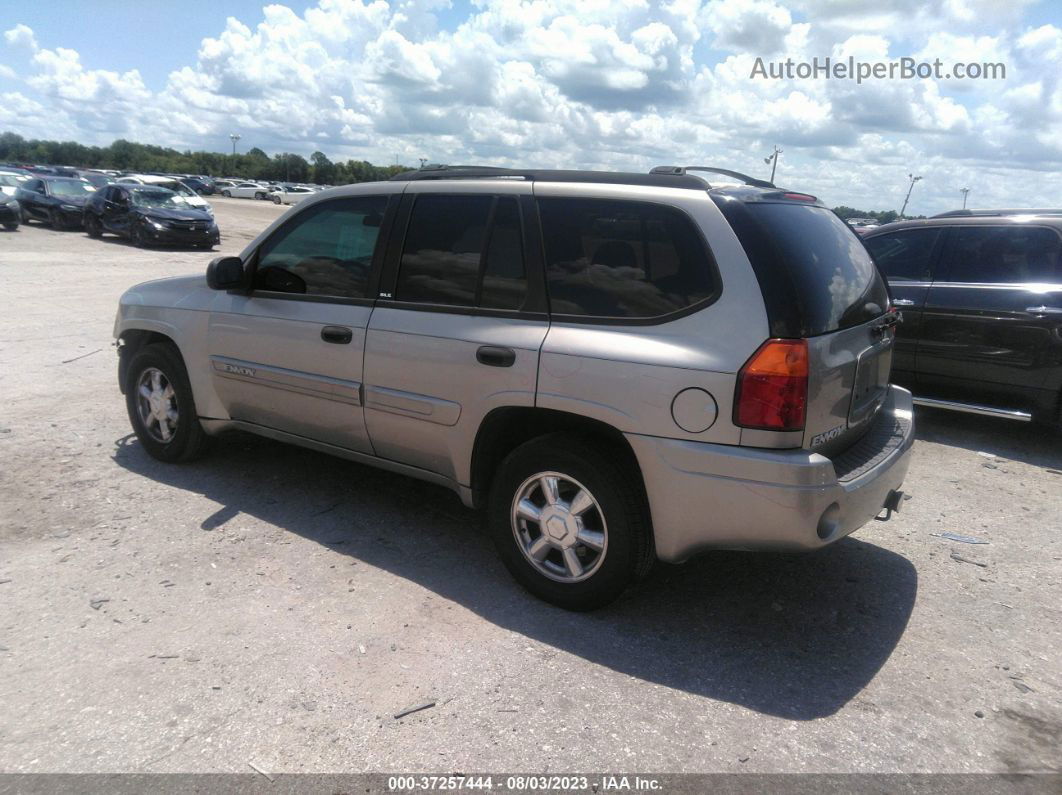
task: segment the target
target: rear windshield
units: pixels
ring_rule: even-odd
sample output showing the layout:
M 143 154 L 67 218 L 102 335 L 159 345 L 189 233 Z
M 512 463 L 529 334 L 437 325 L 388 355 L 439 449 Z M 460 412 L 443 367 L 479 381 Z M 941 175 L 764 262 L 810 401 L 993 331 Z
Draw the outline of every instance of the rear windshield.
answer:
M 755 270 L 767 308 L 772 336 L 797 338 L 819 335 L 861 324 L 881 315 L 888 308 L 889 298 L 885 283 L 861 240 L 839 217 L 824 207 L 802 204 L 774 202 L 745 202 L 725 196 L 713 196 L 737 234 Z

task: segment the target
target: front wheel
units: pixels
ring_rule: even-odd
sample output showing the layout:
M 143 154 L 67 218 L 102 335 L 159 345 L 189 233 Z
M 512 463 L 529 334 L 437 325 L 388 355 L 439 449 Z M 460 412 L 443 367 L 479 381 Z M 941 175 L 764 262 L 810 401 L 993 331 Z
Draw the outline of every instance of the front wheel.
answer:
M 57 210 L 51 210 L 49 213 L 49 224 L 53 230 L 59 230 L 63 229 L 63 225 L 62 220 Z
M 614 601 L 638 574 L 648 570 L 652 560 L 651 535 L 640 478 L 612 449 L 596 441 L 559 433 L 544 436 L 521 445 L 504 460 L 491 487 L 488 510 L 489 530 L 502 560 L 515 579 L 536 596 L 564 608 L 581 611 L 595 609 Z
M 19 224 L 14 222 L 4 224 L 5 228 L 9 231 L 13 231 L 17 230 Z
M 199 421 L 188 376 L 180 356 L 172 345 L 158 343 L 147 346 L 133 356 L 127 371 L 125 389 L 128 414 L 134 431 L 140 443 L 151 456 L 164 462 L 178 462 L 189 461 L 201 455 L 207 448 L 209 440 Z
M 133 237 L 133 241 L 136 246 L 142 248 L 146 248 L 150 246 L 151 242 L 149 236 L 143 227 L 144 226 L 138 226 L 134 228 Z

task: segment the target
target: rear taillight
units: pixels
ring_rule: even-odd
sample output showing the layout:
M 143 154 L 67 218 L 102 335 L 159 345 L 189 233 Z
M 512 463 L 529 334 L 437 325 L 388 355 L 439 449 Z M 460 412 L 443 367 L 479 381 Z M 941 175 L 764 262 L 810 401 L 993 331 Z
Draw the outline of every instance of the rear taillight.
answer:
M 734 413 L 734 423 L 742 427 L 781 431 L 802 430 L 805 423 L 807 398 L 808 358 L 806 340 L 771 339 L 764 343 L 743 366 L 738 374 Z

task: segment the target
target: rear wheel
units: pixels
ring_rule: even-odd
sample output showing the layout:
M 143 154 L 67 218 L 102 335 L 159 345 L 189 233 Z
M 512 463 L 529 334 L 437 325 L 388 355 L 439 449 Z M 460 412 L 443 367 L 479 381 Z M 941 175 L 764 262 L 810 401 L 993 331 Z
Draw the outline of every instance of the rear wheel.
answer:
M 180 462 L 192 460 L 205 452 L 210 440 L 200 424 L 186 370 L 179 354 L 171 344 L 155 343 L 134 354 L 127 371 L 125 390 L 128 414 L 134 431 L 143 448 L 154 458 L 168 462 Z
M 94 214 L 86 214 L 85 221 L 85 228 L 88 235 L 93 238 L 99 238 L 103 235 L 103 230 L 99 220 Z
M 503 462 L 491 488 L 488 510 L 489 529 L 499 554 L 514 578 L 537 597 L 570 610 L 592 610 L 614 601 L 640 572 L 648 570 L 653 555 L 641 481 L 612 449 L 593 440 L 557 433 L 535 439 L 514 450 Z

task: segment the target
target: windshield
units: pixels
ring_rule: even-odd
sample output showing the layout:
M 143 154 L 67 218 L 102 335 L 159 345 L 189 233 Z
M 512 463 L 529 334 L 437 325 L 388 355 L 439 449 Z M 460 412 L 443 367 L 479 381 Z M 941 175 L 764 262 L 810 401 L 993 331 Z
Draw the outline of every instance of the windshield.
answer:
M 72 198 L 85 197 L 95 192 L 95 188 L 90 183 L 74 180 L 55 180 L 48 182 L 52 195 L 59 197 Z
M 165 209 L 188 209 L 182 198 L 172 191 L 164 188 L 150 188 L 131 191 L 132 202 L 135 206 L 148 208 Z

